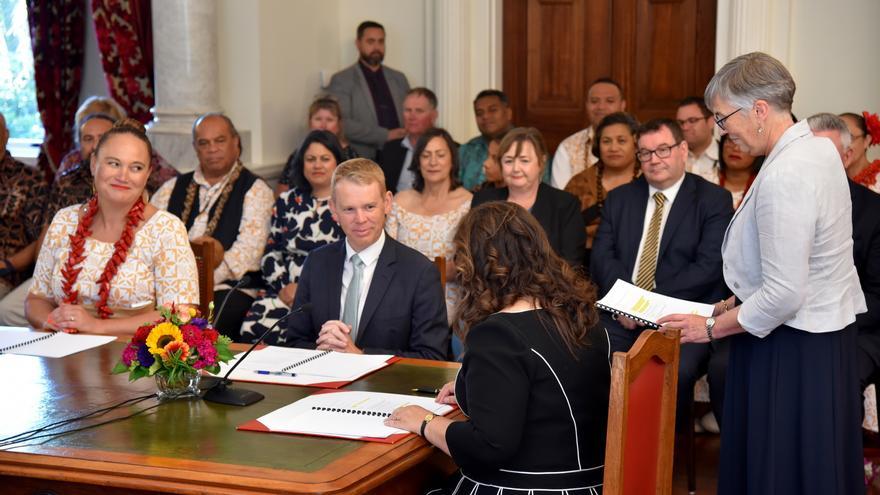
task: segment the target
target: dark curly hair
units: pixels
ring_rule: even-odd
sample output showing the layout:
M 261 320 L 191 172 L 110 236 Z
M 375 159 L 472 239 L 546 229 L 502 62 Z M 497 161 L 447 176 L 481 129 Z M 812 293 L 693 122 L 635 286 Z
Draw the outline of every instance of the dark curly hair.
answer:
M 459 177 L 460 159 L 459 157 L 458 146 L 449 133 L 445 130 L 441 128 L 432 128 L 428 130 L 418 139 L 409 168 L 414 174 L 413 189 L 420 193 L 424 191 L 425 185 L 424 177 L 421 172 L 421 156 L 430 141 L 435 138 L 441 138 L 446 144 L 449 150 L 451 163 L 450 176 L 450 191 L 457 189 L 461 184 Z
M 291 184 L 304 192 L 311 193 L 312 187 L 304 175 L 305 155 L 311 144 L 316 143 L 323 145 L 334 157 L 338 165 L 344 161 L 342 148 L 335 134 L 331 132 L 323 130 L 312 130 L 306 137 L 299 147 L 294 157 L 292 169 Z
M 543 229 L 534 217 L 522 207 L 511 202 L 497 201 L 483 204 L 469 211 L 462 220 L 454 238 L 454 260 L 462 293 L 454 325 L 457 334 L 463 339 L 470 329 L 490 315 L 522 299 L 533 299 L 552 319 L 543 325 L 550 331 L 554 328 L 573 355 L 576 350 L 589 344 L 588 331 L 598 322 L 598 315 L 594 305 L 596 300 L 596 287 L 553 251 Z

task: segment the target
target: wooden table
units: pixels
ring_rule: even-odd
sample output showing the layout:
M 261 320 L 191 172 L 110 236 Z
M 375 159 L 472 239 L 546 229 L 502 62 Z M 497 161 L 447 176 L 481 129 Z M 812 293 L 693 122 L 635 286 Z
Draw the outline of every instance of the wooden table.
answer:
M 238 383 L 234 386 L 256 390 L 267 396 L 264 400 L 248 407 L 225 406 L 199 400 L 168 402 L 132 418 L 11 449 L 0 450 L 0 493 L 96 493 L 107 494 L 184 493 L 252 493 L 395 494 L 419 493 L 427 480 L 449 475 L 455 468 L 450 459 L 415 435 L 391 445 L 316 437 L 236 431 L 234 427 L 315 392 L 314 388 Z M 0 355 L 0 439 L 155 391 L 155 384 L 150 378 L 129 384 L 126 376 L 108 374 L 124 346 L 117 342 L 61 359 Z M 459 364 L 411 359 L 405 359 L 345 387 L 349 389 L 407 393 L 415 386 L 437 387 L 454 378 Z M 159 403 L 152 398 L 133 406 L 119 409 L 103 417 L 73 426 L 81 426 L 127 415 Z

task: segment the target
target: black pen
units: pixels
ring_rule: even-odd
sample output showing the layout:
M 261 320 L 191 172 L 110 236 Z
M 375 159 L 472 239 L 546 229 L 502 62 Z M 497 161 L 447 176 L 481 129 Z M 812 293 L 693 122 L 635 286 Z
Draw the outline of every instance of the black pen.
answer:
M 421 387 L 411 389 L 412 392 L 437 395 L 441 391 L 438 389 L 434 389 Z

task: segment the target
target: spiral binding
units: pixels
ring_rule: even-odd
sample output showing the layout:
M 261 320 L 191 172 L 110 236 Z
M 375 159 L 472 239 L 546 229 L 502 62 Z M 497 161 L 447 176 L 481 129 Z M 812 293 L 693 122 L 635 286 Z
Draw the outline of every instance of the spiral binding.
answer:
M 658 323 L 653 322 L 613 308 L 599 303 L 597 303 L 596 306 L 601 309 L 617 315 L 624 316 L 634 320 L 650 328 L 654 329 L 658 329 L 659 327 Z
M 360 410 L 340 408 L 335 408 L 319 406 L 312 406 L 311 409 L 319 411 L 334 412 L 350 414 L 363 415 L 367 416 L 390 417 L 391 414 L 377 411 Z
M 310 357 L 297 362 L 286 367 L 281 370 L 283 372 L 287 372 L 292 369 L 299 366 L 307 363 L 324 356 L 334 351 L 331 350 L 327 350 L 320 353 Z
M 52 337 L 56 335 L 56 333 L 50 333 L 28 341 L 23 342 L 13 345 L 2 348 L 0 348 L 0 354 L 6 353 L 10 351 L 41 341 L 45 340 Z

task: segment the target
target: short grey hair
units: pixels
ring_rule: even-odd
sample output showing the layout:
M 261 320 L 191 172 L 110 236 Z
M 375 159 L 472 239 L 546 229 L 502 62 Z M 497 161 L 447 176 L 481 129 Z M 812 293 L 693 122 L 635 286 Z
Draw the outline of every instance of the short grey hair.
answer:
M 209 118 L 216 117 L 220 118 L 225 121 L 229 128 L 231 133 L 235 137 L 239 137 L 239 133 L 230 118 L 221 112 L 210 112 L 201 115 L 193 122 L 192 129 L 192 135 L 193 143 L 195 143 L 197 138 L 196 134 L 197 128 L 203 121 Z
M 749 109 L 759 100 L 764 100 L 780 111 L 790 112 L 796 87 L 795 83 L 790 73 L 781 62 L 771 56 L 761 52 L 752 52 L 737 57 L 726 64 L 716 73 L 707 86 L 704 95 L 707 106 L 711 108 L 715 100 L 721 100 L 739 108 Z
M 829 113 L 818 113 L 808 118 L 807 120 L 812 132 L 831 131 L 839 132 L 841 144 L 844 150 L 848 150 L 852 142 L 852 136 L 847 125 L 839 116 Z

